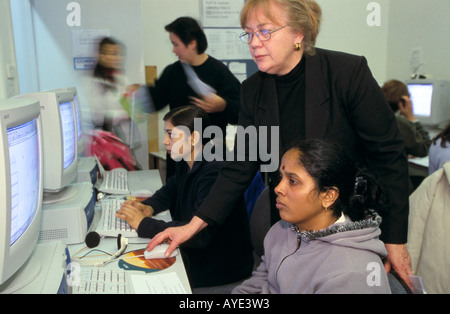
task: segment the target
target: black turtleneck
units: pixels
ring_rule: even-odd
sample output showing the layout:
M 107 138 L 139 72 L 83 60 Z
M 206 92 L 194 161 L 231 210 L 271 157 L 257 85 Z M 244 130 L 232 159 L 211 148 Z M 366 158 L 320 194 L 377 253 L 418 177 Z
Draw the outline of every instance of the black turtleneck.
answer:
M 281 146 L 284 151 L 296 141 L 301 140 L 305 138 L 305 66 L 304 57 L 298 64 L 291 72 L 282 76 L 274 76 L 276 81 L 278 97 L 280 121 L 282 121 L 280 128 Z

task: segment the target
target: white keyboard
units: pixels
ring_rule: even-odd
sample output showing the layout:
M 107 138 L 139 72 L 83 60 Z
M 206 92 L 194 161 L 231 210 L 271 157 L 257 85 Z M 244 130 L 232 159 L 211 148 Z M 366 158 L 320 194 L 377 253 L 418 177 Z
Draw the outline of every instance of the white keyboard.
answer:
M 125 237 L 129 238 L 138 237 L 137 232 L 125 221 L 115 216 L 116 212 L 120 209 L 121 205 L 125 200 L 117 198 L 106 198 L 101 200 L 101 205 L 102 215 L 97 228 L 96 232 L 101 236 L 112 237 L 116 237 L 120 234 Z
M 80 280 L 77 284 L 72 286 L 72 294 L 125 294 L 130 293 L 129 282 L 129 278 L 127 278 L 126 273 L 124 269 L 116 269 L 106 268 L 95 267 L 91 268 L 81 268 L 80 273 Z
M 103 180 L 99 188 L 100 191 L 106 193 L 110 194 L 114 194 L 125 195 L 130 194 L 129 188 L 128 173 L 125 169 L 115 169 L 114 170 L 106 172 L 104 174 Z

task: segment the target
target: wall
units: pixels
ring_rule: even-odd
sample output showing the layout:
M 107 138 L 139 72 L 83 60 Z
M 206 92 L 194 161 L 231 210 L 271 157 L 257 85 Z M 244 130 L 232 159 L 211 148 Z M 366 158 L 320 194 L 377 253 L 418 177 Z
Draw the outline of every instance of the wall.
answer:
M 449 24 L 446 15 L 450 10 L 450 0 L 377 0 L 317 0 L 323 11 L 323 21 L 317 46 L 365 56 L 375 77 L 380 84 L 391 78 L 407 79 L 410 74 L 409 62 L 411 48 L 423 47 L 424 64 L 421 71 L 450 81 L 450 65 L 446 60 L 450 58 Z M 180 16 L 186 15 L 200 19 L 200 0 L 77 0 L 82 9 L 82 28 L 109 28 L 112 34 L 123 40 L 128 47 L 127 72 L 134 82 L 144 82 L 144 65 L 155 65 L 159 74 L 169 64 L 176 60 L 164 26 Z M 56 85 L 71 85 L 76 84 L 79 74 L 71 68 L 71 28 L 64 23 L 68 13 L 66 9 L 69 0 L 31 0 L 34 10 L 33 23 L 36 34 L 36 51 L 39 68 L 38 82 L 41 89 L 52 88 Z M 372 3 L 379 4 L 381 25 L 370 27 L 367 22 L 367 18 L 371 13 L 367 6 Z M 30 70 L 29 82 L 33 81 L 33 74 Z M 26 2 L 30 0 L 11 0 L 15 2 Z M 161 138 L 163 127 L 159 127 Z
M 87 30 L 107 30 L 110 34 L 124 43 L 127 49 L 125 70 L 130 83 L 145 83 L 145 68 L 143 58 L 142 13 L 141 0 L 78 0 L 80 17 L 80 25 L 72 25 L 67 22 L 68 17 L 73 11 L 67 5 L 73 1 L 65 0 L 11 0 L 16 28 L 16 36 L 19 47 L 17 55 L 20 59 L 22 80 L 20 93 L 26 93 L 72 86 L 76 86 L 81 100 L 82 109 L 85 120 L 89 118 L 89 104 L 84 92 L 86 78 L 90 76 L 90 71 L 74 70 L 72 36 L 74 31 Z M 143 146 L 135 153 L 143 167 L 148 167 L 148 156 L 147 141 L 143 138 Z M 147 126 L 143 124 L 139 126 L 142 134 L 146 134 Z
M 317 47 L 328 49 L 341 51 L 353 54 L 365 56 L 373 74 L 379 83 L 382 83 L 386 76 L 386 63 L 388 58 L 387 49 L 388 39 L 389 19 L 388 19 L 391 1 L 387 0 L 376 1 L 380 6 L 380 25 L 372 26 L 368 25 L 367 18 L 373 11 L 368 9 L 368 5 L 372 1 L 350 0 L 317 0 L 322 9 L 323 19 L 320 33 L 317 42 Z
M 395 0 L 391 1 L 390 16 L 390 35 L 388 39 L 387 60 L 387 79 L 392 78 L 406 79 L 411 75 L 410 60 L 411 50 L 415 48 L 422 48 L 423 54 L 423 64 L 419 69 L 420 74 L 428 74 L 435 78 L 441 79 L 450 80 L 450 25 L 448 15 L 450 12 L 450 1 L 446 0 Z
M 18 82 L 17 80 L 18 76 L 16 68 L 16 62 L 11 17 L 9 13 L 10 9 L 9 0 L 0 0 L 0 43 L 1 41 L 0 50 L 0 100 L 10 98 L 18 93 Z
M 73 66 L 72 39 L 72 30 L 108 30 L 112 36 L 123 42 L 127 48 L 126 64 L 125 68 L 130 81 L 143 83 L 145 81 L 143 61 L 141 10 L 141 0 L 98 0 L 94 1 L 88 0 L 78 0 L 81 10 L 81 26 L 69 26 L 66 20 L 71 11 L 67 11 L 67 4 L 72 1 L 38 0 L 32 0 L 34 29 L 36 36 L 36 49 L 38 62 L 40 89 L 47 89 L 57 88 L 57 85 L 69 86 L 90 72 L 84 71 L 75 71 Z

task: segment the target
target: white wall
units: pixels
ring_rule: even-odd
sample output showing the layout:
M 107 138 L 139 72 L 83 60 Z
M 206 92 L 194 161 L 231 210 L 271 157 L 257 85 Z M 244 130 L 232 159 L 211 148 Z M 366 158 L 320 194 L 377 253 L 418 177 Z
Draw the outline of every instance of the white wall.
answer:
M 386 70 L 388 23 L 389 0 L 380 0 L 382 22 L 381 26 L 373 27 L 368 26 L 366 20 L 369 13 L 366 6 L 371 1 L 351 0 L 317 0 L 323 11 L 323 22 L 317 45 L 323 48 L 338 50 L 366 56 L 375 76 L 381 80 L 384 79 Z M 176 60 L 172 52 L 172 47 L 169 41 L 167 32 L 164 31 L 164 26 L 180 16 L 187 15 L 200 19 L 200 0 L 143 0 L 143 8 L 144 16 L 143 20 L 144 34 L 144 59 L 147 64 L 157 65 L 159 74 L 164 67 Z
M 178 60 L 172 52 L 172 46 L 169 40 L 169 36 L 164 27 L 179 17 L 184 16 L 190 16 L 199 20 L 200 18 L 200 4 L 199 0 L 142 0 L 143 21 L 144 51 L 144 61 L 146 65 L 153 65 L 157 66 L 158 74 L 169 64 Z
M 341 51 L 353 54 L 365 56 L 375 78 L 381 83 L 386 76 L 386 71 L 388 35 L 389 24 L 388 13 L 390 0 L 378 0 L 377 2 L 380 6 L 380 26 L 368 26 L 367 19 L 372 12 L 366 8 L 371 1 L 351 0 L 317 0 L 322 9 L 323 19 L 321 30 L 317 42 L 317 47 L 328 49 Z
M 39 84 L 37 63 L 35 43 L 32 7 L 29 0 L 16 0 L 10 2 L 14 27 L 13 27 L 15 42 L 15 49 L 17 62 L 17 66 L 19 86 L 19 93 L 33 92 L 39 90 Z
M 419 73 L 431 75 L 435 78 L 450 80 L 450 24 L 448 15 L 450 14 L 450 1 L 446 0 L 390 0 L 390 21 L 387 56 L 387 78 L 407 78 L 410 74 L 410 54 L 412 49 L 417 48 L 422 48 L 423 52 L 423 66 L 419 69 Z
M 343 51 L 365 56 L 375 77 L 380 84 L 391 78 L 406 79 L 410 76 L 409 60 L 411 48 L 423 47 L 424 65 L 421 72 L 450 81 L 450 40 L 450 24 L 446 15 L 450 12 L 450 1 L 446 0 L 338 0 L 317 0 L 323 11 L 323 22 L 317 44 L 318 47 Z M 159 75 L 164 67 L 176 60 L 164 26 L 180 16 L 186 15 L 200 19 L 200 0 L 78 0 L 82 10 L 81 29 L 107 28 L 111 30 L 111 34 L 125 42 L 128 48 L 127 65 L 127 73 L 134 82 L 144 82 L 144 65 L 156 65 Z M 71 30 L 76 28 L 67 26 L 66 21 L 67 13 L 66 6 L 71 0 L 12 0 L 25 2 L 31 1 L 35 13 L 32 21 L 36 38 L 36 51 L 38 67 L 38 81 L 40 89 L 45 89 L 76 84 L 80 73 L 72 69 Z M 371 13 L 366 6 L 373 2 L 379 4 L 381 25 L 372 27 L 367 24 L 367 17 Z M 29 81 L 33 81 L 33 74 L 31 70 Z
M 72 35 L 72 30 L 91 30 L 104 29 L 109 30 L 111 35 L 124 43 L 127 48 L 126 65 L 127 75 L 132 82 L 145 82 L 143 63 L 143 58 L 141 10 L 141 0 L 81 0 L 75 1 L 80 4 L 81 26 L 68 26 L 66 19 L 70 12 L 67 8 L 67 4 L 71 1 L 51 0 L 32 0 L 34 29 L 36 37 L 36 50 L 38 62 L 40 89 L 42 90 L 75 85 L 81 77 L 90 73 L 86 71 L 75 71 L 73 66 Z
M 323 11 L 323 22 L 317 45 L 325 48 L 339 50 L 366 56 L 376 79 L 381 82 L 392 77 L 405 78 L 410 74 L 409 62 L 411 48 L 423 47 L 425 63 L 421 71 L 446 79 L 450 78 L 449 63 L 442 60 L 448 60 L 450 48 L 450 24 L 446 16 L 450 10 L 450 0 L 379 0 L 375 2 L 381 6 L 381 26 L 370 27 L 366 21 L 368 14 L 367 5 L 373 1 L 367 0 L 317 0 Z M 133 81 L 144 81 L 144 65 L 156 65 L 160 74 L 164 67 L 176 60 L 164 26 L 180 16 L 187 15 L 200 19 L 200 0 L 78 0 L 82 9 L 82 24 L 80 28 L 107 28 L 117 37 L 128 45 L 127 71 Z M 70 85 L 78 74 L 72 69 L 71 52 L 71 27 L 67 26 L 65 20 L 67 15 L 66 6 L 69 0 L 32 0 L 33 7 L 36 12 L 33 23 L 37 38 L 37 49 L 39 68 L 39 81 L 41 89 L 52 88 L 56 83 Z
M 18 93 L 18 87 L 15 52 L 11 17 L 9 13 L 10 9 L 9 0 L 0 0 L 0 76 L 0 100 L 6 99 L 15 95 Z

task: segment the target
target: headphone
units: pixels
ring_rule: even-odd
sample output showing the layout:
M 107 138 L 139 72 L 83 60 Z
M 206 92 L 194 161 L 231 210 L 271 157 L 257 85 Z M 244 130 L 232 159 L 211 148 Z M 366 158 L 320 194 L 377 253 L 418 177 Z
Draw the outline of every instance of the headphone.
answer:
M 79 257 L 71 257 L 72 261 L 76 262 L 81 266 L 92 266 L 101 267 L 113 260 L 119 257 L 123 254 L 126 249 L 128 245 L 128 239 L 123 236 L 120 233 L 117 238 L 117 243 L 118 251 L 113 254 L 105 259 L 83 259 L 91 252 L 89 252 L 83 256 Z M 78 250 L 74 255 L 75 256 L 84 251 L 88 249 L 92 249 L 98 246 L 100 242 L 100 235 L 96 232 L 91 232 L 86 235 L 85 239 L 86 247 Z

